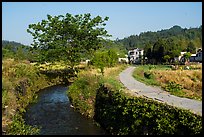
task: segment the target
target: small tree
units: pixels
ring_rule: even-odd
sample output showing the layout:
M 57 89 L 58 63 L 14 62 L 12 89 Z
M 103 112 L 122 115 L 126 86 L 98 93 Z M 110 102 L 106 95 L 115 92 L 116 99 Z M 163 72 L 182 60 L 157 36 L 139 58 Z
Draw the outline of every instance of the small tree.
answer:
M 104 75 L 104 68 L 107 67 L 112 67 L 117 63 L 118 59 L 117 53 L 113 50 L 110 50 L 106 51 L 97 51 L 94 56 L 92 60 L 93 65 L 97 67 L 101 70 L 102 75 Z
M 108 58 L 108 67 L 113 67 L 118 61 L 118 56 L 115 50 L 111 49 L 109 50 L 108 50 L 106 54 L 107 54 Z
M 191 57 L 191 53 L 189 52 L 185 53 L 183 56 L 185 61 L 184 61 L 186 65 L 186 62 L 189 62 L 189 58 Z
M 168 55 L 166 55 L 162 58 L 164 59 L 166 63 L 169 63 L 170 56 Z
M 106 52 L 99 51 L 95 53 L 93 58 L 92 61 L 93 65 L 99 68 L 102 74 L 103 76 L 104 74 L 104 70 L 105 66 L 109 65 L 108 64 L 107 61 L 108 63 L 108 58 L 106 54 Z

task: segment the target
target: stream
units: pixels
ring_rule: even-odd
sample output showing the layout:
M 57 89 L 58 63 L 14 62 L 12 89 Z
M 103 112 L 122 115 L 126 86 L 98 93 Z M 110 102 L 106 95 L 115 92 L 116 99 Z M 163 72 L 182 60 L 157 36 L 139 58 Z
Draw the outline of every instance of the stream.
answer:
M 73 109 L 70 105 L 69 99 L 66 94 L 68 87 L 61 85 L 56 85 L 58 86 L 54 86 L 46 88 L 42 90 L 38 93 L 38 102 L 27 107 L 27 110 L 24 117 L 26 124 L 33 125 L 41 126 L 40 135 L 106 135 L 107 133 L 102 129 L 96 125 L 92 119 L 89 119 L 83 116 L 78 112 Z

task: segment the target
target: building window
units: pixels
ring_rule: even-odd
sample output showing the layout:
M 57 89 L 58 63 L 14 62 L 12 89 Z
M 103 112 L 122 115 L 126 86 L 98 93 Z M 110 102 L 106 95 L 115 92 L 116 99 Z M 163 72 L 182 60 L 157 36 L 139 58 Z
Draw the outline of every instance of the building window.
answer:
M 134 55 L 134 52 L 130 52 L 130 55 Z

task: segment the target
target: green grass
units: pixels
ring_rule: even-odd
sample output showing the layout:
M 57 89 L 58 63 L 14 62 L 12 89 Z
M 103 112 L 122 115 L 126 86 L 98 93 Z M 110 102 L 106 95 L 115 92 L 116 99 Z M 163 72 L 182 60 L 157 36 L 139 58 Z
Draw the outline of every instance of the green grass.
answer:
M 200 88 L 202 88 L 202 85 L 200 85 L 200 79 L 202 82 L 202 77 L 200 71 L 190 70 L 183 70 L 181 69 L 177 70 L 173 70 L 172 71 L 171 66 L 161 65 L 146 65 L 142 66 L 143 65 L 136 67 L 133 73 L 133 77 L 137 80 L 147 85 L 158 86 L 162 88 L 164 90 L 176 96 L 189 98 L 198 100 L 202 100 L 202 93 L 200 93 Z
M 136 67 L 133 73 L 133 77 L 137 80 L 146 84 L 146 85 L 150 85 L 159 86 L 159 84 L 155 79 L 153 75 L 154 74 L 151 74 L 151 70 L 156 69 L 168 69 L 168 67 L 160 66 L 150 65 L 152 66 L 148 65 L 143 65 L 145 66 L 140 66 Z M 150 73 L 151 75 L 151 77 L 150 78 L 146 78 L 144 75 L 146 71 L 149 75 Z
M 70 101 L 76 110 L 77 110 L 82 114 L 90 118 L 92 118 L 94 115 L 94 111 L 95 99 L 97 91 L 102 83 L 103 84 L 114 90 L 119 90 L 124 88 L 124 87 L 117 79 L 118 76 L 120 72 L 126 68 L 126 66 L 124 65 L 119 65 L 119 66 L 108 68 L 106 68 L 103 75 L 99 72 L 97 72 L 97 69 L 86 69 L 80 72 L 74 82 L 72 83 L 67 92 L 67 94 L 69 97 Z

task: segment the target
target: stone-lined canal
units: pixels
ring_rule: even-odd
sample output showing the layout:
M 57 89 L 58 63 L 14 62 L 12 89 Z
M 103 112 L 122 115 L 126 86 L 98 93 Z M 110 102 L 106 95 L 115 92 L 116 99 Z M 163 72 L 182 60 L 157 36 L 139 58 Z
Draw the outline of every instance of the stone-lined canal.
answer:
M 41 127 L 40 134 L 43 135 L 103 135 L 107 134 L 104 130 L 94 124 L 93 120 L 89 119 L 88 119 L 77 112 L 72 108 L 70 106 L 69 98 L 67 97 L 66 92 L 69 88 L 61 85 L 57 85 L 59 86 L 54 86 L 47 88 L 46 88 L 39 92 L 38 96 L 39 96 L 37 103 L 31 105 L 27 108 L 27 112 L 25 114 L 25 120 L 26 124 L 32 125 L 36 125 Z

